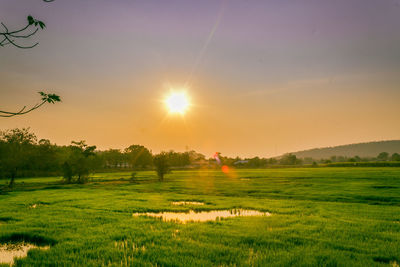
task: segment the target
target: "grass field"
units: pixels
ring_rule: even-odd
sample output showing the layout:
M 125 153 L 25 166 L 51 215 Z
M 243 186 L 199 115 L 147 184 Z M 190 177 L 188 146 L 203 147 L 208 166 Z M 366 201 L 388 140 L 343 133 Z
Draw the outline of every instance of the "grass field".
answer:
M 286 266 L 397 266 L 400 262 L 400 168 L 299 168 L 232 171 L 229 175 L 213 170 L 176 171 L 166 176 L 165 182 L 158 182 L 154 172 L 138 172 L 136 183 L 129 183 L 130 173 L 95 174 L 91 182 L 85 185 L 60 185 L 60 178 L 43 178 L 19 179 L 15 189 L 0 196 L 0 243 L 23 240 L 40 245 L 51 245 L 49 250 L 31 249 L 27 257 L 15 261 L 18 266 L 181 266 Z M 271 213 L 269 217 L 239 217 L 210 222 L 180 224 L 147 217 L 132 217 L 134 212 L 145 212 L 231 209 L 232 208 L 254 209 Z M 172 206 L 172 201 L 190 201 L 205 202 L 203 206 Z

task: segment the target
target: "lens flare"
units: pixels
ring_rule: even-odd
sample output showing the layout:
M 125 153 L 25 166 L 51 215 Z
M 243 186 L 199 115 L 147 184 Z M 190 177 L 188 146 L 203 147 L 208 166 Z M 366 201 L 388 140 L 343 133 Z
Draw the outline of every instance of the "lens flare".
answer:
M 223 165 L 221 169 L 222 169 L 222 173 L 223 172 L 226 174 L 230 173 L 229 172 L 229 167 L 227 165 Z
M 213 155 L 214 159 L 219 163 L 217 164 L 221 164 L 221 161 L 219 157 L 219 152 L 217 152 Z

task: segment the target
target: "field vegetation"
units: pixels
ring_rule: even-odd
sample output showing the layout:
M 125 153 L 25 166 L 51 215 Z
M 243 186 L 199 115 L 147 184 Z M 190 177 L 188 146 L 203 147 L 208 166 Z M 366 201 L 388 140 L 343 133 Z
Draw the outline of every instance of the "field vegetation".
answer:
M 193 266 L 282 266 L 286 265 L 309 266 L 397 266 L 400 262 L 400 168 L 337 167 L 331 168 L 231 169 L 225 173 L 219 170 L 196 170 L 174 171 L 164 176 L 164 182 L 160 182 L 155 171 L 137 171 L 133 182 L 130 172 L 99 173 L 91 176 L 86 184 L 61 184 L 62 177 L 19 178 L 12 190 L 4 190 L 0 197 L 0 243 L 25 242 L 51 247 L 47 250 L 31 249 L 27 257 L 16 260 L 16 266 Z M 131 215 L 138 212 L 226 210 L 236 208 L 269 212 L 272 216 L 227 218 L 216 221 L 187 223 L 165 222 L 159 219 Z M 205 205 L 171 205 L 177 201 L 200 202 Z

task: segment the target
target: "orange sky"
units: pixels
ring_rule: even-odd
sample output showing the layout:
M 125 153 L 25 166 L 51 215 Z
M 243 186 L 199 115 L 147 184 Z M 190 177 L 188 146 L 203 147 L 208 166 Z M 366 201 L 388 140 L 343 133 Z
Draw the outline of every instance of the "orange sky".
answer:
M 39 90 L 61 94 L 63 102 L 55 105 L 48 105 L 28 115 L 0 120 L 0 129 L 29 126 L 38 136 L 59 144 L 68 144 L 72 140 L 85 140 L 101 149 L 126 147 L 132 144 L 142 144 L 156 152 L 172 149 L 179 151 L 192 149 L 210 156 L 217 151 L 230 156 L 273 156 L 288 152 L 311 148 L 377 140 L 400 139 L 399 106 L 400 92 L 400 59 L 398 51 L 400 19 L 388 4 L 371 1 L 356 1 L 360 8 L 348 7 L 346 1 L 338 1 L 335 7 L 344 21 L 339 22 L 332 6 L 316 3 L 308 8 L 286 1 L 245 5 L 240 1 L 207 1 L 195 7 L 184 2 L 171 1 L 170 5 L 128 4 L 124 1 L 118 1 L 112 6 L 106 1 L 82 3 L 78 1 L 19 5 L 16 1 L 5 0 L 0 13 L 0 20 L 19 25 L 28 11 L 46 21 L 48 28 L 36 37 L 41 43 L 37 48 L 25 51 L 10 47 L 0 48 L 0 108 L 14 111 L 23 105 L 37 103 Z M 170 89 L 181 88 L 188 80 L 192 76 L 186 90 L 192 101 L 192 106 L 184 116 L 169 115 L 162 101 Z M 64 22 L 69 15 L 75 19 L 69 23 Z

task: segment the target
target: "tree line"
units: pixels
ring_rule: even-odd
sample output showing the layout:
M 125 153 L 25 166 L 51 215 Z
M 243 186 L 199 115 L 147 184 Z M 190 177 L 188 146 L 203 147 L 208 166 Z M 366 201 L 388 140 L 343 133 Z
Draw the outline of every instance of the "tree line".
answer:
M 207 158 L 203 155 L 195 151 L 177 152 L 173 150 L 156 154 L 144 146 L 135 144 L 123 149 L 97 150 L 95 145 L 89 145 L 84 141 L 73 141 L 67 146 L 60 146 L 52 143 L 46 139 L 38 139 L 36 135 L 26 128 L 16 129 L 0 131 L 0 178 L 9 179 L 9 185 L 13 186 L 17 177 L 47 176 L 63 176 L 66 183 L 85 183 L 92 172 L 123 170 L 156 170 L 160 181 L 171 169 L 190 168 L 218 168 L 224 165 L 239 168 L 260 168 L 286 166 L 347 166 L 357 162 L 361 166 L 392 166 L 394 161 L 400 166 L 400 154 L 383 152 L 375 157 L 369 158 L 332 156 L 328 159 L 315 160 L 311 158 L 300 159 L 293 154 L 287 154 L 277 158 L 263 158 L 255 157 L 251 158 L 227 157 L 217 153 L 218 161 L 213 157 Z
M 70 145 L 66 146 L 60 146 L 53 144 L 47 139 L 42 139 L 38 140 L 37 136 L 28 129 L 24 128 L 20 129 L 19 128 L 4 131 L 0 131 L 0 178 L 4 178 L 9 179 L 9 185 L 13 186 L 17 177 L 44 176 L 62 175 L 66 183 L 86 183 L 90 173 L 97 171 L 103 171 L 119 169 L 142 170 L 150 169 L 165 164 L 160 168 L 165 169 L 158 176 L 162 179 L 164 174 L 168 171 L 170 167 L 175 168 L 187 166 L 198 156 L 196 152 L 184 152 L 182 153 L 173 151 L 163 152 L 158 155 L 153 155 L 151 151 L 142 145 L 132 145 L 123 150 L 113 149 L 102 151 L 96 150 L 96 146 L 92 145 L 88 145 L 85 141 L 72 141 Z
M 306 157 L 303 159 L 303 163 L 306 164 L 313 164 L 318 163 L 322 164 L 343 163 L 356 163 L 389 162 L 400 162 L 400 154 L 398 153 L 394 153 L 390 155 L 388 152 L 381 152 L 375 157 L 363 157 L 357 156 L 357 155 L 352 157 L 340 156 L 332 156 L 328 158 L 324 158 L 316 160 L 310 157 Z

